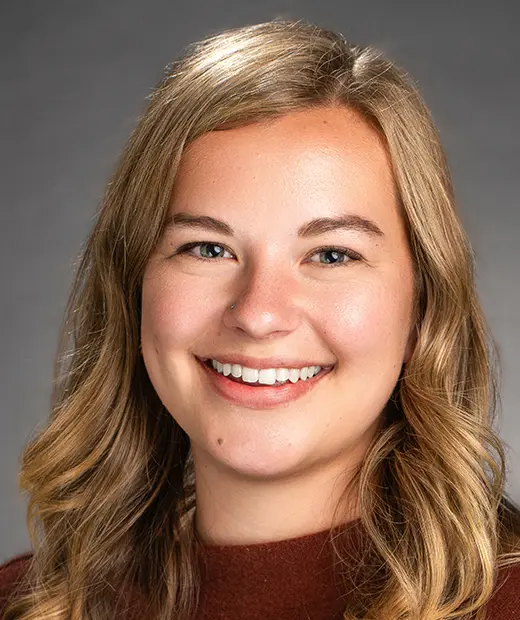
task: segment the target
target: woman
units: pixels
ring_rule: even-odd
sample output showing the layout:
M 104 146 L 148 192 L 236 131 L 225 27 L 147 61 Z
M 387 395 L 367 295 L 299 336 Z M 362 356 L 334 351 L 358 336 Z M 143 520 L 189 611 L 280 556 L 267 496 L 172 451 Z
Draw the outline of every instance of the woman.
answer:
M 434 125 L 414 86 L 402 71 L 371 49 L 349 45 L 341 36 L 304 23 L 273 22 L 225 32 L 195 45 L 169 68 L 132 136 L 109 187 L 81 263 L 68 308 L 50 423 L 24 451 L 20 486 L 31 494 L 28 520 L 34 551 L 4 565 L 4 589 L 11 599 L 4 619 L 211 618 L 422 619 L 518 617 L 520 513 L 504 493 L 504 450 L 493 429 L 495 382 L 490 341 L 476 295 L 471 250 L 456 214 L 451 181 Z

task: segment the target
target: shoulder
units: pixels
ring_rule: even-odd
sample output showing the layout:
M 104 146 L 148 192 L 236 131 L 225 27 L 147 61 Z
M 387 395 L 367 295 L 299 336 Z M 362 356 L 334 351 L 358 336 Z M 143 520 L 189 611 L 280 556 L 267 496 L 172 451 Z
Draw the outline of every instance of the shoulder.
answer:
M 498 572 L 496 587 L 493 594 L 486 607 L 488 620 L 520 620 L 520 562 L 513 565 L 501 568 Z
M 0 617 L 1 617 L 9 599 L 17 586 L 21 581 L 29 567 L 32 556 L 32 552 L 26 552 L 11 559 L 0 565 Z

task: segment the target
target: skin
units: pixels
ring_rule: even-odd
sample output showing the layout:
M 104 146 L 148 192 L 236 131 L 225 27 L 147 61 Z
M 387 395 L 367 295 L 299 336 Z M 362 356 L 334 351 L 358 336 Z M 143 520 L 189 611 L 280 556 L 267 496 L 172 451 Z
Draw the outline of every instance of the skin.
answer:
M 142 345 L 146 368 L 159 397 L 190 438 L 195 465 L 197 502 L 195 525 L 200 538 L 210 544 L 252 544 L 302 536 L 330 528 L 333 510 L 354 467 L 360 462 L 377 433 L 382 412 L 414 347 L 412 260 L 394 186 L 389 158 L 378 133 L 354 111 L 337 106 L 291 113 L 279 119 L 235 129 L 208 133 L 195 140 L 183 155 L 171 203 L 171 212 L 207 215 L 227 221 L 237 233 L 232 238 L 213 231 L 168 228 L 149 261 L 143 280 L 142 311 Z M 218 352 L 236 352 L 255 357 L 288 355 L 337 365 L 304 397 L 268 411 L 232 405 L 214 392 L 194 356 L 218 358 Z M 381 237 L 357 230 L 330 231 L 308 239 L 297 238 L 297 228 L 314 218 L 339 216 L 348 212 L 372 219 L 385 235 Z M 363 258 L 355 261 L 342 254 L 337 260 L 318 248 L 335 245 L 357 252 Z M 199 246 L 183 254 L 175 253 L 180 246 L 193 241 L 216 243 L 219 247 Z M 344 510 L 344 522 L 359 516 L 353 497 Z

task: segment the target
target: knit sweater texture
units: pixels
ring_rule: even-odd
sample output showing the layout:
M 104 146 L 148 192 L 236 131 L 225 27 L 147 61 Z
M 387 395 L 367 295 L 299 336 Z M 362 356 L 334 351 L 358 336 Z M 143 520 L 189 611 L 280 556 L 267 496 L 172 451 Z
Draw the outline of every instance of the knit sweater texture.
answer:
M 336 563 L 329 530 L 286 540 L 250 545 L 202 545 L 201 560 L 201 596 L 196 620 L 341 620 L 345 601 L 356 592 L 361 580 L 367 576 L 358 570 L 360 555 L 366 550 L 360 520 L 353 522 L 347 536 L 350 559 L 348 566 Z M 520 564 L 499 570 L 493 596 L 486 605 L 487 620 L 520 620 Z M 13 558 L 0 567 L 0 616 L 1 620 L 8 600 L 27 569 L 31 556 L 29 552 Z M 144 620 L 147 611 L 137 604 L 128 615 L 128 620 Z

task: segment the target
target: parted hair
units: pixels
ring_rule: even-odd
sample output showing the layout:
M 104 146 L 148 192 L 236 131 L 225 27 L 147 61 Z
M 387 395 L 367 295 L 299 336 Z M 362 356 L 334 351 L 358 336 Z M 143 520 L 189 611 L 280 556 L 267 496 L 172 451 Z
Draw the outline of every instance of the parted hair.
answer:
M 122 592 L 137 592 L 147 606 L 146 617 L 155 620 L 195 619 L 201 585 L 193 517 L 196 503 L 193 462 L 189 439 L 155 393 L 139 353 L 141 290 L 144 269 L 162 234 L 179 163 L 186 146 L 205 132 L 242 126 L 317 106 L 344 106 L 356 110 L 380 133 L 389 154 L 414 264 L 416 347 L 401 373 L 380 429 L 345 491 L 345 498 L 355 492 L 363 527 L 372 547 L 371 562 L 378 572 L 377 590 L 345 600 L 344 620 L 396 619 L 439 620 L 480 618 L 495 585 L 498 568 L 520 561 L 520 512 L 505 492 L 506 446 L 492 426 L 498 412 L 498 355 L 476 295 L 474 256 L 456 211 L 452 183 L 436 127 L 410 76 L 374 48 L 352 45 L 341 35 L 305 22 L 276 21 L 224 31 L 188 47 L 170 66 L 151 95 L 104 194 L 95 224 L 82 251 L 69 300 L 56 359 L 55 379 L 49 420 L 26 444 L 21 459 L 20 488 L 29 495 L 27 523 L 34 552 L 26 580 L 6 612 L 4 620 L 108 620 L 126 605 Z M 339 535 L 334 544 L 340 562 L 349 563 Z M 336 515 L 339 523 L 344 505 L 339 502 Z

